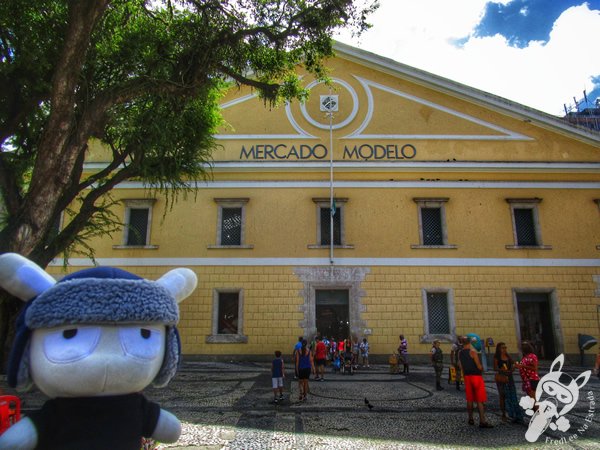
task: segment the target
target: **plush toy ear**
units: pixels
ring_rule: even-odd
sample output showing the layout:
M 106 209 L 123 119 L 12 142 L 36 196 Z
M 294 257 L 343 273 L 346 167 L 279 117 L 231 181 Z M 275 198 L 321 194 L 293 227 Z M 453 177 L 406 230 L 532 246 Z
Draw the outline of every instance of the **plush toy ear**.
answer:
M 0 286 L 14 296 L 24 301 L 32 299 L 56 284 L 56 280 L 36 264 L 21 255 L 14 253 L 5 253 L 0 256 Z
M 177 303 L 179 303 L 189 296 L 195 289 L 197 285 L 197 276 L 192 270 L 185 268 L 178 268 L 168 272 L 155 282 L 167 289 L 175 299 Z
M 560 372 L 564 363 L 564 355 L 562 354 L 555 358 L 550 368 L 550 372 Z M 559 364 L 559 366 L 557 370 L 554 370 L 554 369 L 557 364 Z
M 581 389 L 588 381 L 591 376 L 591 369 L 580 374 L 575 380 L 577 384 L 579 389 Z

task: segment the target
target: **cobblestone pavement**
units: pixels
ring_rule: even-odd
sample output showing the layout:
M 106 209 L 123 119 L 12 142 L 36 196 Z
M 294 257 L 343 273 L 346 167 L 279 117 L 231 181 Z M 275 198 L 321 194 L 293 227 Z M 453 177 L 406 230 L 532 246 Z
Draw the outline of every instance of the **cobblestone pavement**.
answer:
M 298 402 L 298 387 L 288 370 L 285 400 L 279 404 L 273 404 L 269 364 L 248 363 L 186 362 L 167 388 L 146 390 L 147 396 L 178 416 L 183 424 L 183 434 L 176 444 L 160 445 L 159 448 L 192 449 L 354 449 L 537 448 L 600 449 L 600 381 L 594 376 L 582 390 L 576 407 L 567 414 L 572 426 L 567 432 L 547 431 L 532 445 L 525 438 L 526 426 L 501 422 L 496 387 L 491 373 L 485 374 L 488 396 L 488 420 L 494 425 L 494 429 L 480 429 L 467 423 L 464 394 L 445 382 L 443 391 L 434 391 L 433 370 L 427 366 L 412 366 L 409 376 L 390 374 L 386 365 L 358 371 L 352 375 L 327 372 L 325 382 L 310 381 L 310 395 L 305 403 Z M 39 407 L 45 399 L 40 393 L 23 395 L 24 411 Z M 583 369 L 573 368 L 571 374 L 578 375 Z M 374 408 L 369 409 L 365 403 L 365 397 Z M 520 396 L 520 384 L 516 384 Z

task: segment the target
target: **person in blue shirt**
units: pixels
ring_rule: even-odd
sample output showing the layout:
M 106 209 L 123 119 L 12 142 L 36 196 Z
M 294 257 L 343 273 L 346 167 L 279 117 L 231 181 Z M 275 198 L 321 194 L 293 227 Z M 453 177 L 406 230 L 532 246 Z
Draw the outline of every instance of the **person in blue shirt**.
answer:
M 309 390 L 309 378 L 311 373 L 314 374 L 315 370 L 312 351 L 309 349 L 307 341 L 303 339 L 300 351 L 296 353 L 295 367 L 298 373 L 299 389 L 299 401 L 305 401 Z
M 279 351 L 275 351 L 275 358 L 272 362 L 271 372 L 272 376 L 272 385 L 274 397 L 274 403 L 278 403 L 278 402 L 283 400 L 283 393 L 285 373 L 284 365 L 284 361 L 282 357 L 281 351 L 277 350 Z
M 292 357 L 292 361 L 296 362 L 296 357 L 302 346 L 302 341 L 305 339 L 301 336 L 299 336 L 298 340 L 294 347 Z M 298 379 L 298 373 L 296 365 L 295 364 L 295 368 L 294 379 Z

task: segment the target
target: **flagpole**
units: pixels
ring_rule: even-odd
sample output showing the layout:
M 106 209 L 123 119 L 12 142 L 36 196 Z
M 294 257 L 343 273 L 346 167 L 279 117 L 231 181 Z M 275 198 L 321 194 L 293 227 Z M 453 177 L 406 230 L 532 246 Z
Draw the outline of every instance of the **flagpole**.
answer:
M 334 263 L 334 214 L 333 179 L 333 135 L 332 131 L 333 127 L 333 111 L 329 111 L 329 131 L 330 143 L 329 147 L 330 157 L 330 264 L 333 265 Z

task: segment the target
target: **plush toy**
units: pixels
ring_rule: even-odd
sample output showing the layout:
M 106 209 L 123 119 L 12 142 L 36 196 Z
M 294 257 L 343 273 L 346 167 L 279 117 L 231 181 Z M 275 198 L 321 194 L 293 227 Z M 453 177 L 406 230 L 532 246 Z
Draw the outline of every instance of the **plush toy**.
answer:
M 0 448 L 97 449 L 140 449 L 142 436 L 162 442 L 176 442 L 181 432 L 181 425 L 176 417 L 145 398 L 141 391 L 151 384 L 158 387 L 165 386 L 176 373 L 180 355 L 180 343 L 176 328 L 179 316 L 177 304 L 192 293 L 197 283 L 196 275 L 189 269 L 179 268 L 170 271 L 154 282 L 117 268 L 99 267 L 83 270 L 66 276 L 58 282 L 33 262 L 17 254 L 7 253 L 0 256 L 0 287 L 27 303 L 17 322 L 17 330 L 8 369 L 8 384 L 24 392 L 34 385 L 50 398 L 41 409 L 30 413 L 0 436 Z

